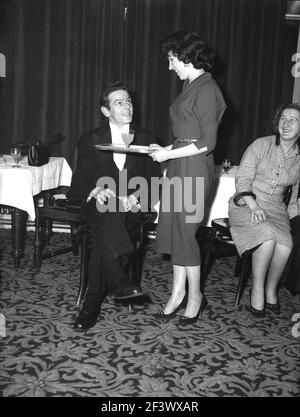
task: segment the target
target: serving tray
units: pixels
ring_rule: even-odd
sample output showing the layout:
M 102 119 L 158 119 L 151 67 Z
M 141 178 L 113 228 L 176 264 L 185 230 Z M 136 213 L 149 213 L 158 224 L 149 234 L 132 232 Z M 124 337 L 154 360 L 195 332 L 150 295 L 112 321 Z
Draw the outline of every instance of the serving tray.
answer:
M 127 146 L 122 144 L 118 145 L 106 144 L 100 144 L 98 145 L 93 145 L 99 150 L 110 151 L 114 152 L 123 153 L 136 153 L 149 154 L 153 152 L 153 150 L 148 147 L 149 146 L 136 145 L 129 145 L 129 147 L 125 147 Z

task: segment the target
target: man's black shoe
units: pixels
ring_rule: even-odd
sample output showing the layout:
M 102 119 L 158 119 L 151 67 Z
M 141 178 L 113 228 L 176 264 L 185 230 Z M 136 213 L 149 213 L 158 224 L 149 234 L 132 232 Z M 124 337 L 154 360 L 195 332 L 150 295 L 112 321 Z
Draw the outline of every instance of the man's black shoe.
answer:
M 131 285 L 131 286 L 124 287 L 120 289 L 117 290 L 114 295 L 114 299 L 117 300 L 129 299 L 142 296 L 143 294 L 143 292 L 141 288 L 140 287 Z
M 83 307 L 78 316 L 76 320 L 74 325 L 74 329 L 77 331 L 85 331 L 89 329 L 95 325 L 97 321 L 99 314 L 99 310 L 91 310 L 87 308 Z
M 145 294 L 143 294 L 139 296 L 120 299 L 118 299 L 114 298 L 114 302 L 119 305 L 126 306 L 130 304 L 131 305 L 146 305 L 152 303 L 152 301 L 149 295 Z

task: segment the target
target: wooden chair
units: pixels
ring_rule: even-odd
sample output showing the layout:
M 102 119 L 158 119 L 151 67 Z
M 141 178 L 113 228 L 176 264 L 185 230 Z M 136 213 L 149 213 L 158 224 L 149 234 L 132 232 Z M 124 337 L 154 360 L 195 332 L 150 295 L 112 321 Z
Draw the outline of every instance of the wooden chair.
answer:
M 52 257 L 71 252 L 77 256 L 80 248 L 80 278 L 78 292 L 76 301 L 76 305 L 79 306 L 84 296 L 88 282 L 88 278 L 87 269 L 91 244 L 91 235 L 90 230 L 86 223 L 80 207 L 67 205 L 65 200 L 63 200 L 50 198 L 45 200 L 44 206 L 36 208 L 34 251 L 33 264 L 35 268 L 40 268 L 43 260 Z M 140 284 L 143 267 L 144 257 L 147 244 L 148 230 L 157 214 L 151 213 L 145 217 L 145 221 L 141 228 L 140 236 L 137 245 L 136 250 L 132 256 L 127 273 L 133 278 L 132 283 L 136 285 Z M 52 235 L 52 226 L 53 222 L 62 222 L 70 225 L 70 245 L 59 249 L 49 251 L 44 251 Z
M 211 267 L 215 259 L 230 256 L 236 255 L 237 259 L 234 272 L 234 276 L 239 278 L 235 297 L 235 305 L 238 306 L 247 282 L 251 268 L 251 251 L 246 251 L 240 259 L 234 243 L 231 237 L 228 218 L 220 218 L 212 220 L 211 225 L 211 229 L 202 268 L 202 278 L 205 283 Z
M 43 260 L 52 257 L 71 252 L 75 255 L 78 255 L 80 249 L 81 260 L 80 261 L 80 279 L 76 305 L 79 305 L 82 299 L 85 289 L 85 280 L 87 264 L 87 248 L 88 236 L 84 219 L 80 207 L 76 206 L 59 205 L 55 204 L 55 201 L 50 201 L 46 199 L 44 206 L 36 208 L 35 231 L 34 243 L 33 266 L 38 269 L 40 268 Z M 70 225 L 70 245 L 54 250 L 45 250 L 51 238 L 52 233 L 52 226 L 53 222 L 58 222 Z
M 252 252 L 257 248 L 254 248 L 244 252 L 240 258 L 238 254 L 230 233 L 229 218 L 221 218 L 212 220 L 211 225 L 212 226 L 210 234 L 202 268 L 202 274 L 204 284 L 214 259 L 229 256 L 238 255 L 234 272 L 234 276 L 239 278 L 235 297 L 235 304 L 237 307 L 241 299 L 249 276 L 251 271 L 251 264 Z M 292 192 L 292 186 L 287 186 L 283 195 L 283 201 L 286 206 L 288 206 Z

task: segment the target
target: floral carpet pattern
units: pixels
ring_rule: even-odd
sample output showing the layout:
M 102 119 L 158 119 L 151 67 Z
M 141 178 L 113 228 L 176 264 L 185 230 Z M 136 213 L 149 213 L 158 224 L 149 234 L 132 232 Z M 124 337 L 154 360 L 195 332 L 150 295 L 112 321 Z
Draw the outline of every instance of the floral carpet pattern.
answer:
M 292 320 L 294 313 L 300 313 L 300 302 L 299 295 L 293 297 L 286 289 L 281 288 L 279 293 L 283 311 L 280 316 L 270 313 L 263 319 L 257 319 L 251 316 L 248 310 L 250 279 L 238 309 L 233 303 L 237 281 L 233 276 L 234 257 L 220 259 L 216 261 L 207 280 L 205 291 L 209 304 L 195 325 L 181 326 L 176 318 L 166 323 L 158 322 L 153 316 L 165 303 L 170 292 L 172 275 L 172 267 L 170 262 L 156 253 L 152 240 L 147 250 L 142 285 L 152 301 L 145 305 L 124 306 L 117 304 L 109 297 L 104 301 L 100 318 L 95 327 L 84 333 L 78 333 L 73 330 L 73 322 L 79 310 L 75 305 L 79 279 L 79 257 L 68 254 L 44 260 L 39 272 L 32 267 L 32 234 L 28 233 L 25 255 L 18 270 L 13 268 L 10 252 L 10 233 L 6 230 L 0 230 L 1 270 L 0 295 L 0 312 L 6 316 L 6 337 L 0 337 L 0 392 L 2 397 L 191 397 L 300 397 L 300 338 L 291 331 L 295 324 Z M 67 234 L 59 233 L 52 238 L 53 245 L 60 245 L 70 238 Z

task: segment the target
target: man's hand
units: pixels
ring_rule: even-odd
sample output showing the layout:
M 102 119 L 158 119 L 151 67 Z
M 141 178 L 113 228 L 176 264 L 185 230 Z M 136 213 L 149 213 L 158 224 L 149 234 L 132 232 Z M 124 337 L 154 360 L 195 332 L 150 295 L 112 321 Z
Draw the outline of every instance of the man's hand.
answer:
M 95 187 L 90 193 L 87 199 L 87 203 L 88 202 L 93 198 L 95 198 L 98 203 L 102 205 L 106 203 L 108 199 L 112 197 L 116 197 L 116 195 L 114 191 L 108 188 Z M 133 194 L 129 196 L 120 196 L 118 197 L 121 202 L 122 205 L 125 212 L 127 212 L 131 210 L 132 212 L 136 212 L 140 210 L 140 204 L 135 196 Z
M 114 197 L 115 197 L 115 192 L 112 190 L 108 188 L 102 189 L 104 188 L 99 187 L 95 187 L 90 193 L 87 199 L 87 203 L 88 202 L 93 198 L 95 198 L 99 204 L 104 204 L 109 198 Z

